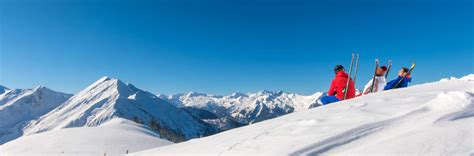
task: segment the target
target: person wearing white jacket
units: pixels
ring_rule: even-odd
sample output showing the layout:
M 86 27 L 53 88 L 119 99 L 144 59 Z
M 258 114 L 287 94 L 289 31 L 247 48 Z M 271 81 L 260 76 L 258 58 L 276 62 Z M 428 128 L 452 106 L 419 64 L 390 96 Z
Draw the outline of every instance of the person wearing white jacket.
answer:
M 362 93 L 365 94 L 371 93 L 372 92 L 376 92 L 383 91 L 385 86 L 386 86 L 387 82 L 385 78 L 385 74 L 387 70 L 387 68 L 386 66 L 382 66 L 377 69 L 376 74 L 375 80 L 374 87 L 373 91 L 371 91 L 372 84 L 373 78 L 373 77 L 371 78 L 367 84 L 366 84 Z

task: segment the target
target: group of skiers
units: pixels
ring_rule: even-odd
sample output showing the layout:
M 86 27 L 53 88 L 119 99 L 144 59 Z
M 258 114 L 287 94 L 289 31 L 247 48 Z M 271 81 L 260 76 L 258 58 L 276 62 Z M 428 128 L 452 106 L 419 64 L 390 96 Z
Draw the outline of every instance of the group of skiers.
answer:
M 403 67 L 398 73 L 398 77 L 391 81 L 387 82 L 385 75 L 387 71 L 387 67 L 385 66 L 377 67 L 374 75 L 371 79 L 365 86 L 363 91 L 357 94 L 354 81 L 350 77 L 345 71 L 344 67 L 341 65 L 336 65 L 334 69 L 335 77 L 332 82 L 326 96 L 321 97 L 318 102 L 321 105 L 325 105 L 331 103 L 353 98 L 367 94 L 387 90 L 407 87 L 409 82 L 411 82 L 410 69 Z

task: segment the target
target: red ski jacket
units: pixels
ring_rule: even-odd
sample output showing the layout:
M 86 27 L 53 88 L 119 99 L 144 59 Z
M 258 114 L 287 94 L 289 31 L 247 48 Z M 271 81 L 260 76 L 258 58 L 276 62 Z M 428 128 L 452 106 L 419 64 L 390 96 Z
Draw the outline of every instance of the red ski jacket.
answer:
M 343 100 L 344 96 L 344 94 L 343 90 L 345 89 L 349 75 L 343 71 L 339 71 L 336 75 L 336 76 L 332 82 L 329 90 L 327 94 L 329 95 L 327 96 L 336 96 L 338 99 Z M 350 79 L 347 95 L 347 99 L 350 99 L 355 97 L 355 90 L 354 83 L 352 79 Z

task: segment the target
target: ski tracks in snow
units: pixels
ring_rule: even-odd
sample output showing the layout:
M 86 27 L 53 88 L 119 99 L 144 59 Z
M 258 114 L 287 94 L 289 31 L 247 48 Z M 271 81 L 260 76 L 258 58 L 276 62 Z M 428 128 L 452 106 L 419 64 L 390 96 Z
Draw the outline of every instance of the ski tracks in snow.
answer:
M 382 130 L 386 126 L 394 122 L 403 118 L 411 116 L 426 111 L 426 109 L 419 109 L 412 111 L 400 116 L 386 120 L 380 121 L 359 126 L 343 132 L 339 134 L 323 140 L 313 144 L 294 152 L 288 155 L 294 156 L 303 155 L 318 155 L 328 151 L 332 149 L 343 145 L 349 143 L 358 139 L 376 132 Z
M 289 154 L 289 155 L 293 156 L 302 155 L 320 155 L 331 150 L 367 136 L 380 131 L 394 123 L 400 120 L 411 118 L 415 116 L 423 113 L 435 111 L 436 112 L 442 111 L 447 112 L 451 112 L 448 110 L 458 110 L 443 116 L 436 120 L 435 123 L 439 122 L 452 121 L 461 119 L 465 118 L 474 117 L 474 104 L 472 100 L 474 94 L 467 92 L 451 92 L 443 93 L 445 92 L 437 94 L 439 95 L 436 98 L 407 113 L 389 119 L 366 124 L 356 127 L 340 133 L 336 135 L 315 143 Z M 440 100 L 445 102 L 440 103 Z

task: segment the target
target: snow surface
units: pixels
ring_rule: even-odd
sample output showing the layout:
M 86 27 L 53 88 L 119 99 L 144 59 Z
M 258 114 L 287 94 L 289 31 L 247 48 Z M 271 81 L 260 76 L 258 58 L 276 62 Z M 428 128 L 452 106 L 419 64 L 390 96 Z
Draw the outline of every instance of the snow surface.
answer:
M 413 86 L 407 88 L 375 93 L 353 99 L 294 113 L 288 115 L 224 132 L 211 136 L 199 139 L 195 139 L 185 142 L 130 154 L 132 156 L 167 155 L 474 155 L 474 77 L 472 74 L 460 79 L 453 79 Z
M 34 120 L 47 113 L 61 104 L 68 99 L 71 95 L 66 94 L 53 91 L 43 86 L 39 86 L 34 89 L 25 89 L 7 90 L 2 94 L 0 96 L 0 144 L 7 142 L 21 136 L 23 133 L 22 128 L 26 125 L 31 121 Z
M 152 120 L 156 120 L 161 127 L 168 129 L 187 139 L 214 134 L 217 130 L 200 120 L 193 117 L 186 112 L 177 108 L 165 101 L 148 92 L 139 89 L 130 84 L 126 84 L 119 80 L 107 77 L 103 77 L 85 89 L 76 94 L 61 105 L 47 114 L 36 120 L 24 128 L 25 134 L 33 134 L 47 131 L 73 127 L 91 127 L 98 126 L 108 121 L 113 118 L 119 117 L 140 122 L 146 125 L 150 124 Z
M 97 127 L 90 127 L 70 128 L 46 132 L 29 136 L 25 136 L 13 141 L 7 143 L 0 147 L 0 155 L 5 156 L 47 156 L 64 155 L 87 156 L 93 155 L 98 156 L 104 155 L 104 153 L 108 156 L 124 155 L 127 152 L 133 152 L 171 144 L 173 143 L 159 138 L 159 135 L 147 129 L 143 126 L 135 123 L 131 121 L 119 118 L 115 118 Z

